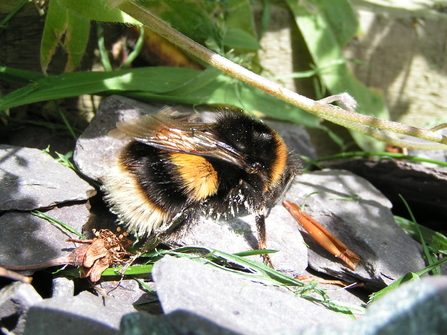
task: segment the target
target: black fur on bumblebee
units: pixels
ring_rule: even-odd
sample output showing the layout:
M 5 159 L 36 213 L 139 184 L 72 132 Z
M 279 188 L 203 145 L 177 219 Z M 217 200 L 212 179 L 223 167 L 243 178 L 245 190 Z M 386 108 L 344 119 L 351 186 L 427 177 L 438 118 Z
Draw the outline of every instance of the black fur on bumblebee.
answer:
M 243 210 L 255 214 L 258 233 L 258 247 L 264 250 L 266 246 L 265 225 L 265 217 L 289 186 L 294 177 L 298 172 L 297 160 L 290 155 L 283 140 L 275 131 L 265 124 L 241 112 L 220 111 L 213 123 L 203 123 L 193 120 L 194 114 L 187 116 L 174 116 L 175 111 L 169 108 L 156 115 L 146 115 L 139 118 L 117 123 L 117 129 L 134 140 L 124 147 L 113 163 L 104 181 L 105 198 L 112 210 L 129 231 L 149 239 L 147 246 L 151 248 L 162 242 L 169 240 L 169 235 L 197 213 L 215 217 L 221 215 L 225 217 L 233 216 Z

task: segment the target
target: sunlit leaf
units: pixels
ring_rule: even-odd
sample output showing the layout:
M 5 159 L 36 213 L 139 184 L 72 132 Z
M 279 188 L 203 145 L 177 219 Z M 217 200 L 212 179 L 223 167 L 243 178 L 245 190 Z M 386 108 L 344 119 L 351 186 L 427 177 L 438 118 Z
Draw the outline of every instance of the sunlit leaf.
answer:
M 81 60 L 85 52 L 89 36 L 90 28 L 90 19 L 86 17 L 78 15 L 60 5 L 57 0 L 50 0 L 49 7 L 45 22 L 45 26 L 41 42 L 41 66 L 44 73 L 46 73 L 52 58 L 59 46 L 67 53 L 68 57 L 65 69 L 66 72 L 73 71 Z
M 384 119 L 390 119 L 382 94 L 367 88 L 354 77 L 343 61 L 342 48 L 357 30 L 357 24 L 353 10 L 347 0 L 339 0 L 335 2 L 327 0 L 308 0 L 304 1 L 286 0 L 292 11 L 296 22 L 303 36 L 315 64 L 319 68 L 326 68 L 327 70 L 319 72 L 320 77 L 332 94 L 347 92 L 355 98 L 359 105 L 356 112 Z M 359 146 L 366 151 L 382 151 L 385 144 L 359 133 L 352 131 L 351 133 Z
M 131 24 L 137 24 L 142 25 L 138 21 L 124 13 L 120 10 L 116 8 L 111 7 L 106 0 L 56 0 L 62 7 L 75 13 L 80 16 L 82 16 L 92 20 L 106 22 L 111 22 Z M 55 1 L 55 0 L 51 0 L 51 2 Z
M 58 76 L 49 76 L 31 83 L 24 87 L 0 98 L 0 110 L 36 102 L 88 94 L 106 95 L 119 94 L 140 100 L 187 103 L 194 104 L 232 105 L 250 112 L 258 111 L 275 118 L 312 127 L 319 127 L 319 118 L 249 85 L 237 81 L 225 75 L 212 70 L 201 71 L 184 68 L 160 67 L 154 67 L 108 72 L 83 72 L 65 73 Z M 0 78 L 3 72 L 13 72 L 7 68 L 0 68 Z M 20 72 L 21 80 L 25 80 L 24 72 Z M 30 73 L 30 78 L 36 78 L 35 73 Z

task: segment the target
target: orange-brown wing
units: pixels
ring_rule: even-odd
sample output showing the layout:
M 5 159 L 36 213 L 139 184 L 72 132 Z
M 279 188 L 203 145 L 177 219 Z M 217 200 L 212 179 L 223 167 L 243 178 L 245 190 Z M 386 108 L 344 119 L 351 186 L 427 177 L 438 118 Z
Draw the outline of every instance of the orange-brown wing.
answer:
M 181 122 L 164 114 L 146 115 L 137 119 L 133 119 L 117 123 L 118 130 L 138 141 L 165 151 L 183 153 L 217 158 L 239 166 L 242 168 L 247 168 L 244 157 L 235 149 L 229 145 L 223 142 L 209 131 L 213 124 Z

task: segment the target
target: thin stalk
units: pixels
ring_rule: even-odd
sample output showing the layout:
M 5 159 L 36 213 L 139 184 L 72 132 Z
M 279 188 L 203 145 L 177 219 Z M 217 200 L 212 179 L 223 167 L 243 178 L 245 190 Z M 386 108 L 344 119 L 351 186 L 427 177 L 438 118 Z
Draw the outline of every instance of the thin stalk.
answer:
M 135 2 L 131 1 L 109 0 L 109 3 L 113 3 L 117 7 L 169 41 L 212 66 L 221 70 L 242 81 L 294 105 L 308 112 L 335 123 L 389 143 L 403 145 L 409 148 L 417 148 L 425 150 L 445 149 L 445 145 L 423 144 L 415 144 L 411 142 L 394 139 L 382 131 L 389 131 L 421 138 L 438 143 L 447 144 L 447 137 L 436 133 L 430 129 L 422 129 L 391 121 L 384 120 L 353 112 L 318 102 L 298 94 L 264 78 L 229 60 L 213 52 L 172 28 Z
M 349 152 L 341 153 L 325 157 L 320 158 L 314 161 L 316 163 L 324 162 L 325 161 L 344 158 L 361 157 L 370 157 L 374 156 L 383 157 L 387 157 L 407 160 L 412 162 L 416 162 L 420 163 L 421 162 L 435 164 L 443 167 L 447 167 L 447 162 L 416 156 L 406 155 L 400 153 L 382 152 L 368 152 L 356 151 L 354 152 Z

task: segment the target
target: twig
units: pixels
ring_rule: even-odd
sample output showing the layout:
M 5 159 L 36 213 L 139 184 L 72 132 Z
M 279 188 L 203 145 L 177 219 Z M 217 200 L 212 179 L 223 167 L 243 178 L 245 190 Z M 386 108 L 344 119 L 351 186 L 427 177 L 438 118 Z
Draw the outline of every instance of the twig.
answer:
M 172 43 L 214 67 L 221 70 L 242 81 L 296 106 L 308 112 L 332 122 L 394 145 L 415 149 L 426 150 L 439 150 L 446 149 L 447 137 L 440 134 L 434 133 L 432 129 L 422 129 L 391 121 L 376 118 L 339 108 L 313 100 L 298 94 L 264 78 L 229 60 L 213 52 L 172 28 L 134 1 L 118 0 L 107 0 L 112 7 L 117 7 Z M 423 144 L 400 140 L 389 136 L 386 131 L 408 135 L 443 144 Z

